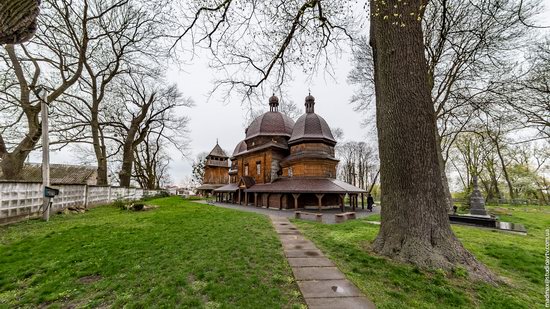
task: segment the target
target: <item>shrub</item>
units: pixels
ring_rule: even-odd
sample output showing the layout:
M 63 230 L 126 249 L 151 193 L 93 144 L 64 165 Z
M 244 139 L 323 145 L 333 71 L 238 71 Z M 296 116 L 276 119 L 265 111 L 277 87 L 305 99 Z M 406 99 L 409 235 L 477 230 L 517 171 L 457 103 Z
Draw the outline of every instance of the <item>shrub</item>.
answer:
M 113 203 L 112 205 L 116 208 L 123 210 L 126 210 L 126 204 L 124 200 L 122 199 L 116 199 Z
M 132 208 L 136 211 L 140 211 L 144 209 L 144 204 L 138 203 L 139 204 L 134 204 Z

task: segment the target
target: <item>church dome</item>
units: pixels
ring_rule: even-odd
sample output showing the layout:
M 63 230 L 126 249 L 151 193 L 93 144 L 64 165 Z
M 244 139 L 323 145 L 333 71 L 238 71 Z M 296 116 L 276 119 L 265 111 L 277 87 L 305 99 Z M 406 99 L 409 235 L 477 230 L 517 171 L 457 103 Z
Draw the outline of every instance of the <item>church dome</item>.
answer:
M 287 143 L 291 144 L 295 144 L 302 141 L 323 141 L 335 145 L 336 141 L 333 136 L 330 128 L 325 120 L 314 112 L 314 108 L 315 100 L 313 96 L 309 95 L 306 98 L 306 113 L 299 118 L 296 122 L 290 139 Z
M 290 137 L 294 126 L 294 121 L 289 117 L 283 114 L 278 111 L 278 99 L 276 96 L 272 96 L 269 100 L 270 106 L 270 111 L 263 114 L 254 119 L 246 131 L 246 140 L 258 136 L 283 136 Z
M 242 153 L 246 151 L 247 149 L 247 145 L 245 141 L 243 139 L 242 141 L 238 143 L 234 150 L 233 154 L 232 155 L 233 157 Z

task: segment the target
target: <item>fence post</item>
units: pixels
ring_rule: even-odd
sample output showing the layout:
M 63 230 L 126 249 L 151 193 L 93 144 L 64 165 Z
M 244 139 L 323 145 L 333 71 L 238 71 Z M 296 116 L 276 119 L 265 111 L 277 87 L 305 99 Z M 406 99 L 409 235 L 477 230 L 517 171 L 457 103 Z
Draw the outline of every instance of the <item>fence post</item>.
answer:
M 85 187 L 84 196 L 84 207 L 87 208 L 88 208 L 88 195 L 89 193 L 88 186 L 86 183 Z

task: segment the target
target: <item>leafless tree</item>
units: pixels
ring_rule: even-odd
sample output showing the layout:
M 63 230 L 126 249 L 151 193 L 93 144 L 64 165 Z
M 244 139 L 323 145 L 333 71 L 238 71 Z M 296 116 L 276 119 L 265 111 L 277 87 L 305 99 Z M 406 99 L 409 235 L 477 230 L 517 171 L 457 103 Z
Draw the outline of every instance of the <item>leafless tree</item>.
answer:
M 188 143 L 187 134 L 187 124 L 189 119 L 183 116 L 177 116 L 179 108 L 192 106 L 192 101 L 184 98 L 175 84 L 166 86 L 161 77 L 157 76 L 146 77 L 141 75 L 129 74 L 117 88 L 118 95 L 117 97 L 121 104 L 118 111 L 114 111 L 111 115 L 112 119 L 110 126 L 114 127 L 117 134 L 116 140 L 120 144 L 122 151 L 122 162 L 119 174 L 120 186 L 130 186 L 133 164 L 135 160 L 134 154 L 139 145 L 146 141 L 153 134 L 157 136 L 155 143 L 160 144 L 160 140 L 167 142 L 176 147 L 183 154 L 187 148 Z M 150 149 L 154 145 L 148 145 Z
M 508 85 L 508 90 L 516 95 L 509 97 L 505 103 L 510 107 L 509 112 L 520 116 L 519 123 L 525 127 L 535 129 L 539 138 L 550 140 L 550 37 L 548 37 L 536 44 L 528 57 L 528 67 L 523 71 L 518 72 L 514 78 L 515 83 Z
M 37 92 L 39 87 L 45 86 L 51 90 L 47 98 L 47 103 L 51 103 L 59 98 L 74 84 L 78 81 L 82 73 L 90 39 L 88 35 L 88 27 L 98 16 L 90 11 L 87 1 L 71 5 L 65 0 L 49 0 L 44 2 L 44 12 L 39 19 L 43 26 L 31 44 L 18 46 L 10 45 L 5 45 L 0 52 L 1 63 L 0 67 L 2 71 L 0 95 L 0 112 L 2 116 L 0 122 L 0 168 L 5 179 L 16 179 L 28 155 L 36 146 L 42 133 L 39 117 L 41 107 Z
M 182 3 L 182 27 L 181 34 L 177 36 L 178 42 L 188 43 L 190 39 L 195 47 L 207 48 L 214 57 L 211 67 L 218 69 L 221 77 L 215 81 L 215 90 L 223 90 L 229 93 L 236 91 L 242 93 L 248 98 L 256 100 L 264 96 L 264 88 L 270 95 L 271 89 L 281 89 L 289 80 L 293 67 L 299 67 L 310 76 L 322 68 L 331 75 L 332 55 L 340 53 L 340 44 L 348 40 L 356 27 L 354 21 L 353 1 L 319 0 L 262 1 L 252 0 L 238 1 L 228 0 L 218 1 L 186 1 Z
M 148 189 L 158 189 L 168 182 L 169 178 L 168 169 L 171 160 L 166 151 L 165 139 L 163 139 L 162 132 L 156 133 L 148 132 L 143 142 L 138 145 L 134 150 L 134 158 L 132 178 L 136 180 L 140 187 Z
M 120 108 L 113 96 L 118 80 L 133 72 L 139 72 L 146 75 L 156 70 L 147 69 L 153 67 L 163 67 L 161 62 L 168 54 L 163 52 L 162 39 L 169 27 L 165 21 L 169 8 L 168 2 L 145 1 L 140 3 L 128 0 L 101 0 L 94 3 L 94 11 L 102 12 L 94 21 L 94 26 L 89 35 L 91 39 L 90 50 L 94 52 L 84 59 L 85 74 L 79 79 L 78 90 L 67 93 L 63 101 L 64 105 L 55 111 L 58 117 L 69 123 L 72 130 L 63 130 L 57 133 L 64 135 L 73 142 L 88 143 L 92 145 L 96 157 L 98 168 L 98 184 L 104 185 L 108 183 L 108 159 L 116 154 L 109 151 L 109 147 L 116 147 L 117 139 L 112 136 L 111 114 Z
M 453 206 L 446 173 L 446 164 L 451 146 L 456 140 L 459 133 L 469 129 L 474 111 L 485 108 L 493 103 L 492 99 L 497 95 L 508 97 L 513 93 L 503 88 L 503 84 L 514 82 L 507 73 L 512 70 L 516 64 L 517 54 L 528 47 L 532 41 L 530 34 L 533 30 L 524 23 L 529 20 L 538 12 L 539 1 L 493 0 L 462 1 L 458 0 L 435 0 L 428 2 L 423 23 L 425 52 L 427 59 L 427 74 L 429 79 L 438 128 L 436 135 L 439 147 L 438 157 L 440 162 L 442 180 L 447 193 L 446 203 L 449 209 Z M 358 111 L 368 111 L 374 100 L 373 54 L 366 37 L 358 39 L 353 52 L 354 58 L 354 68 L 348 76 L 348 82 L 359 86 L 351 101 Z M 522 15 L 518 14 L 521 5 Z
M 337 144 L 336 150 L 337 158 L 340 160 L 337 173 L 339 178 L 344 181 L 364 189 L 367 189 L 372 186 L 375 181 L 376 175 L 378 171 L 378 161 L 375 148 L 364 142 L 357 142 L 349 141 L 338 145 Z

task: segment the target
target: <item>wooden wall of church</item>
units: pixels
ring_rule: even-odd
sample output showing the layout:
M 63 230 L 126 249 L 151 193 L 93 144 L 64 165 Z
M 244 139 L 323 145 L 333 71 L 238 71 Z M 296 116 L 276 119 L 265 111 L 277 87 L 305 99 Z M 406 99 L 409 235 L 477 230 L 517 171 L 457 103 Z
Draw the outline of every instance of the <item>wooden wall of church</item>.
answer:
M 206 166 L 203 180 L 203 184 L 224 184 L 229 182 L 228 167 Z
M 292 177 L 315 177 L 332 178 L 336 178 L 336 170 L 337 162 L 328 160 L 321 160 L 309 159 L 297 162 L 288 167 L 283 169 L 283 176 L 287 177 L 291 175 L 289 175 L 289 168 L 292 168 Z
M 266 183 L 270 182 L 271 178 L 271 170 L 272 152 L 268 150 L 269 151 L 258 152 L 242 156 L 237 158 L 236 163 L 238 167 L 238 171 L 235 180 L 238 181 L 242 176 L 246 176 L 245 173 L 245 167 L 248 163 L 248 175 L 254 178 L 256 183 Z M 257 163 L 260 162 L 260 169 L 258 174 Z

